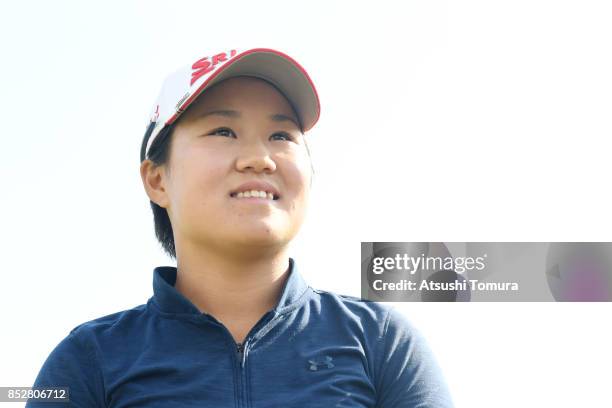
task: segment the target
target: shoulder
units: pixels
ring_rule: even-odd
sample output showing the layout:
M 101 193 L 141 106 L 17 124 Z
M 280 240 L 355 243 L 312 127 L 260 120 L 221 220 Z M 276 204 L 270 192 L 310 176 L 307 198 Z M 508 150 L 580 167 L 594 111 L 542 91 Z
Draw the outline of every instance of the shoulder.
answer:
M 147 308 L 147 304 L 142 304 L 132 308 L 118 311 L 79 323 L 70 330 L 67 337 L 80 344 L 91 352 L 95 345 L 99 346 L 102 339 L 115 339 L 119 336 L 125 336 L 131 332 L 141 330 L 146 320 Z
M 325 290 L 311 288 L 314 293 L 313 299 L 319 306 L 322 314 L 333 315 L 338 318 L 351 319 L 357 321 L 365 328 L 376 329 L 378 336 L 383 336 L 389 325 L 392 320 L 394 326 L 408 324 L 408 319 L 390 305 L 358 297 Z
M 383 354 L 394 348 L 400 343 L 417 343 L 421 344 L 425 341 L 421 333 L 411 320 L 408 314 L 397 309 L 395 305 L 368 300 L 353 296 L 341 294 L 329 291 L 311 288 L 314 293 L 313 299 L 321 315 L 336 324 L 349 322 L 353 326 L 366 334 L 369 339 L 377 341 L 377 350 Z
M 112 313 L 89 320 L 76 325 L 54 346 L 44 361 L 36 377 L 34 385 L 38 387 L 47 386 L 70 386 L 70 399 L 75 401 L 80 406 L 104 406 L 104 358 L 107 351 L 121 350 L 118 346 L 122 346 L 126 341 L 125 333 L 134 332 L 143 333 L 143 324 L 147 319 L 142 317 L 147 312 L 145 304 Z M 31 402 L 28 406 L 34 406 Z

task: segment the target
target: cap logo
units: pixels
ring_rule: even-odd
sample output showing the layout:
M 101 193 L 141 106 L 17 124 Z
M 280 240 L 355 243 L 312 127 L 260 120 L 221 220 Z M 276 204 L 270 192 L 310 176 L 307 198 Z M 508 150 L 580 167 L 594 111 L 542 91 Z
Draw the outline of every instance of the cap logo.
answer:
M 179 100 L 175 106 L 175 109 L 178 111 L 180 111 L 180 107 L 187 98 L 188 98 L 190 94 L 188 91 L 187 93 L 183 95 L 183 97 Z
M 159 116 L 159 104 L 157 104 L 156 107 L 155 111 L 153 113 L 150 121 L 152 122 L 156 122 Z
M 215 66 L 221 62 L 227 61 L 228 57 L 227 52 L 223 52 L 210 57 L 204 57 L 196 61 L 192 66 L 193 71 L 191 77 L 190 85 L 192 85 L 202 76 L 209 73 L 214 70 Z M 231 50 L 229 54 L 229 59 L 236 55 L 236 50 Z

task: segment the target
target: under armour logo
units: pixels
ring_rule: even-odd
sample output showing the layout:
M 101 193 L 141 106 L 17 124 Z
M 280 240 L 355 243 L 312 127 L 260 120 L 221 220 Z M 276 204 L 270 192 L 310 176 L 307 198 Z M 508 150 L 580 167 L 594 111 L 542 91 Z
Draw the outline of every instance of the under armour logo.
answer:
M 320 368 L 334 368 L 334 364 L 330 361 L 332 361 L 332 357 L 325 355 L 322 361 L 317 361 L 310 359 L 308 360 L 309 366 L 309 370 L 313 371 L 317 371 Z

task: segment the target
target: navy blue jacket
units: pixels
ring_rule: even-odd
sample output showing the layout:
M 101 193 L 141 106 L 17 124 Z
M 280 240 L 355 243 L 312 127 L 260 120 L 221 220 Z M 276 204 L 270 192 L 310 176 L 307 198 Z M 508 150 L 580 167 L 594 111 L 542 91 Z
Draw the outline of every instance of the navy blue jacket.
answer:
M 265 314 L 249 332 L 243 344 L 237 344 L 226 327 L 211 315 L 202 313 L 174 287 L 177 271 L 175 267 L 155 267 L 153 275 L 153 295 L 145 304 L 83 323 L 75 327 L 52 351 L 43 364 L 33 386 L 69 386 L 70 404 L 28 401 L 26 407 L 165 407 L 263 408 L 284 407 L 382 407 L 443 408 L 452 407 L 451 398 L 438 366 L 423 339 L 400 312 L 387 305 L 311 288 L 299 273 L 294 260 L 290 257 L 288 276 L 277 306 Z

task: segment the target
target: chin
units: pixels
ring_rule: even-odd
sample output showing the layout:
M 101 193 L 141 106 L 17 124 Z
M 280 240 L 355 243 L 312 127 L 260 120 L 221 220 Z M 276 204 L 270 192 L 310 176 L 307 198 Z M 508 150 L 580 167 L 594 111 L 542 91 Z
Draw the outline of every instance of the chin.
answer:
M 231 237 L 227 236 L 228 241 L 234 242 L 238 245 L 247 247 L 250 246 L 273 247 L 278 247 L 287 245 L 293 237 L 287 229 L 273 228 L 269 226 L 252 226 L 250 229 L 246 228 L 230 235 Z

